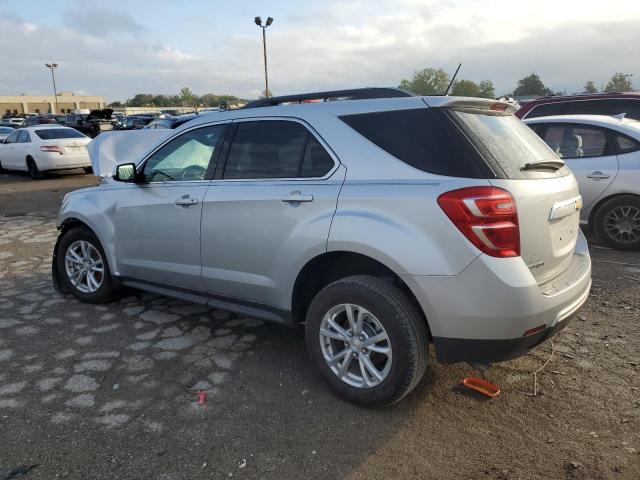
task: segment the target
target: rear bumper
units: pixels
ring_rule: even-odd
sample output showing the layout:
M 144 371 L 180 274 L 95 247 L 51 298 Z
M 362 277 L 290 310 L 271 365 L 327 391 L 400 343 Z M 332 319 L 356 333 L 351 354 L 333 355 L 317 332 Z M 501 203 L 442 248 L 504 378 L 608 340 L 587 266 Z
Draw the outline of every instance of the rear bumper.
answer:
M 70 169 L 91 166 L 91 162 L 87 153 L 77 154 L 67 154 L 61 155 L 57 153 L 52 153 L 48 154 L 42 154 L 35 159 L 38 167 L 41 171 L 55 170 Z
M 585 237 L 580 233 L 571 263 L 561 275 L 546 284 L 538 285 L 521 258 L 499 259 L 481 255 L 459 275 L 448 277 L 403 276 L 421 305 L 427 318 L 439 361 L 444 363 L 463 362 L 491 363 L 508 360 L 522 355 L 563 328 L 587 300 L 591 285 L 591 263 Z M 533 328 L 536 333 L 525 336 Z

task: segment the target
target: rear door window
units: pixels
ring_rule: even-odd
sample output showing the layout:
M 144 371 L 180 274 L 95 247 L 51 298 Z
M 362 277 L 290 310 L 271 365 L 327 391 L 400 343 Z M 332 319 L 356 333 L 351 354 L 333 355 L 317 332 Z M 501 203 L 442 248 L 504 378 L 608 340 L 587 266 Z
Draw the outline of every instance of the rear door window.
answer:
M 311 177 L 322 177 L 332 169 L 334 164 L 333 160 L 324 148 L 302 124 L 292 121 L 266 120 L 264 121 L 253 121 L 239 122 L 229 152 L 223 176 L 224 179 L 257 179 Z
M 605 130 L 598 128 L 589 126 L 568 124 L 549 124 L 544 133 L 543 139 L 552 150 L 557 153 L 560 158 L 567 159 L 572 159 L 586 157 L 594 157 L 611 155 L 613 151 L 610 144 Z

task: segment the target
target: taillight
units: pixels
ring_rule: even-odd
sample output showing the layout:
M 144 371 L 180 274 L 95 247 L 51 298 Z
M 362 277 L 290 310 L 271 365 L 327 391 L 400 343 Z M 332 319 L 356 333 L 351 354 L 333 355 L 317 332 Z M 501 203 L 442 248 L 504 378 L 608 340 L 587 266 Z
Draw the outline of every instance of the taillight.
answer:
M 515 257 L 520 255 L 520 240 L 518 218 L 515 201 L 513 197 L 508 191 L 494 187 L 469 187 L 447 192 L 438 197 L 438 203 L 445 213 L 470 242 L 483 252 L 493 257 Z
M 63 150 L 61 146 L 57 145 L 42 145 L 40 148 L 41 151 L 46 152 L 53 152 L 63 154 Z

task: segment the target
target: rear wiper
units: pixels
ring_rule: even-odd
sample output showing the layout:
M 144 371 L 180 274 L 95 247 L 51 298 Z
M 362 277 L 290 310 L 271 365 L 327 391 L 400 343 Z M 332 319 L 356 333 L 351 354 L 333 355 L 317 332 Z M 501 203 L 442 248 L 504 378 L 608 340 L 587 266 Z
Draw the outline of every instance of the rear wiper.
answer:
M 548 160 L 536 162 L 527 163 L 520 169 L 523 170 L 546 169 L 558 170 L 565 166 L 565 161 L 559 160 Z

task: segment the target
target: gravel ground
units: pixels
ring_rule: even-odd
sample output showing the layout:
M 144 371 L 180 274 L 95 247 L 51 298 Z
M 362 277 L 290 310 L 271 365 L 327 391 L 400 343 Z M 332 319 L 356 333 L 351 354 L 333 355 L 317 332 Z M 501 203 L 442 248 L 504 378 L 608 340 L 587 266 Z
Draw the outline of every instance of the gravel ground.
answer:
M 438 365 L 433 358 L 421 385 L 401 403 L 388 409 L 361 409 L 334 397 L 307 361 L 302 333 L 221 311 L 134 291 L 125 292 L 117 302 L 98 306 L 83 304 L 53 291 L 50 278 L 50 255 L 56 237 L 55 214 L 64 192 L 95 183 L 95 177 L 84 175 L 58 175 L 36 182 L 21 175 L 0 173 L 0 472 L 24 464 L 38 464 L 25 479 L 100 479 L 287 478 L 562 479 L 640 479 L 640 252 L 619 252 L 592 245 L 594 285 L 591 296 L 579 319 L 525 357 L 495 366 L 484 375 L 501 386 L 501 396 L 485 401 L 458 388 L 460 380 L 474 372 L 466 365 Z M 553 350 L 553 357 L 538 378 L 538 393 L 533 397 L 533 372 L 544 364 Z M 198 405 L 196 391 L 208 392 L 203 405 Z

